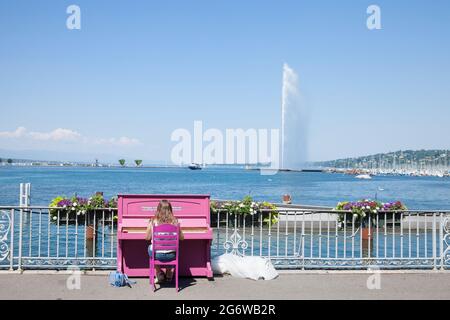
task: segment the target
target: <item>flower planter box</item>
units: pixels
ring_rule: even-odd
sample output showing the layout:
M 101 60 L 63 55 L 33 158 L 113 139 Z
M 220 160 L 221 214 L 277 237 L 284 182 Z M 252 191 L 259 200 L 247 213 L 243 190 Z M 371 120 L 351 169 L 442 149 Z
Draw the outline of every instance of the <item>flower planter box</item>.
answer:
M 76 196 L 67 199 L 65 196 L 58 196 L 52 200 L 49 205 L 50 209 L 49 212 L 52 223 L 63 225 L 67 224 L 72 225 L 78 224 L 79 225 L 92 225 L 103 221 L 103 216 L 105 222 L 110 221 L 118 216 L 116 210 L 111 210 L 117 208 L 117 199 L 113 196 L 109 201 L 104 198 L 102 192 L 98 192 L 88 199 Z
M 61 209 L 50 209 L 51 222 L 55 224 L 59 224 L 60 226 L 69 225 L 74 225 L 78 224 L 78 226 L 90 225 L 94 225 L 94 219 L 96 220 L 95 224 L 102 224 L 103 216 L 105 220 L 105 225 L 109 225 L 112 218 L 114 220 L 117 215 L 116 211 L 104 210 L 95 210 L 89 211 L 83 214 L 77 214 L 77 212 L 71 210 L 69 211 Z M 59 212 L 59 220 L 58 217 L 58 210 Z
M 394 225 L 396 227 L 401 225 L 402 212 L 397 212 L 393 214 L 389 213 L 384 214 L 379 212 L 378 216 L 378 227 L 380 228 L 385 226 L 390 227 Z M 345 224 L 347 229 L 352 228 L 353 221 L 352 214 L 350 213 L 346 215 L 346 219 Z M 371 218 L 371 225 L 374 229 L 377 225 L 377 216 L 373 215 Z M 354 229 L 360 227 L 360 223 L 359 220 L 354 220 Z M 368 220 L 363 223 L 363 227 L 368 227 L 369 223 Z
M 394 227 L 401 224 L 402 215 L 407 209 L 400 201 L 383 203 L 366 199 L 354 202 L 347 201 L 338 203 L 334 210 L 338 211 L 338 222 L 344 227 L 353 229 L 361 227 L 361 228 L 366 230 L 361 230 L 364 238 L 368 239 L 368 227 L 376 228 L 385 227 Z
M 228 222 L 228 227 L 235 227 L 235 225 L 238 227 L 244 227 L 244 221 L 245 223 L 245 227 L 261 227 L 261 221 L 263 226 L 268 226 L 269 223 L 268 220 L 271 215 L 272 218 L 279 215 L 275 213 L 270 214 L 269 212 L 257 213 L 253 215 L 248 214 L 244 215 L 240 214 L 236 215 L 236 214 L 227 214 L 226 212 L 222 212 L 219 214 L 216 212 L 212 212 L 210 217 L 211 225 L 213 228 L 217 227 L 218 222 L 218 218 L 220 219 L 219 224 L 220 227 L 225 227 Z M 228 215 L 228 221 L 226 220 Z

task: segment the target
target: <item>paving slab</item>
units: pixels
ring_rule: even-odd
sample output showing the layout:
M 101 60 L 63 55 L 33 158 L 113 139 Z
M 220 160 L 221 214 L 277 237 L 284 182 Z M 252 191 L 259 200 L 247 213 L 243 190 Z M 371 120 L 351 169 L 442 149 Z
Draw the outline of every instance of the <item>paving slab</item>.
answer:
M 450 299 L 450 272 L 396 273 L 341 273 L 337 272 L 281 273 L 278 278 L 268 281 L 261 280 L 257 281 L 235 278 L 228 276 L 215 277 L 213 281 L 202 278 L 180 278 L 181 291 L 177 294 L 172 285 L 164 284 L 156 292 L 152 292 L 147 279 L 142 278 L 136 279 L 137 283 L 131 288 L 126 287 L 116 288 L 109 285 L 107 273 L 103 272 L 78 275 L 59 272 L 50 273 L 40 272 L 26 272 L 22 274 L 13 273 L 0 273 L 0 299 L 96 299 L 173 299 L 188 300 L 233 299 L 244 300 L 251 299 L 274 300 L 309 299 Z

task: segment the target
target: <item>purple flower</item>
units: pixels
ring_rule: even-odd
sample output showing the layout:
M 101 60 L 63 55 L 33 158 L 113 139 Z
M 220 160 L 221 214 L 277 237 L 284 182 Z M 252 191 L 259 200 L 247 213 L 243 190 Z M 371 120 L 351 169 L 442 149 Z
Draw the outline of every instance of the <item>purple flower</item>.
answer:
M 57 205 L 58 207 L 71 206 L 72 204 L 71 200 L 67 199 L 62 199 L 64 200 L 59 201 Z
M 383 206 L 383 210 L 387 211 L 400 210 L 404 210 L 405 208 L 403 204 L 399 201 L 395 201 L 397 202 L 392 202 L 384 203 Z
M 86 205 L 88 202 L 89 201 L 85 198 L 78 197 L 76 198 L 78 205 L 83 206 L 81 205 Z

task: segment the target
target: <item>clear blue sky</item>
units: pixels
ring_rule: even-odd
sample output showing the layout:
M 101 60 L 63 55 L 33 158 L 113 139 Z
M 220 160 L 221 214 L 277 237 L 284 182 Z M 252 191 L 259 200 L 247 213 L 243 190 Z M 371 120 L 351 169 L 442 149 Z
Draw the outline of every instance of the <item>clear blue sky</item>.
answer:
M 202 120 L 206 128 L 278 128 L 280 124 L 282 65 L 286 62 L 298 73 L 301 92 L 311 111 L 309 122 L 309 160 L 322 160 L 403 149 L 450 148 L 450 2 L 445 0 L 423 1 L 311 1 L 198 1 L 10 1 L 0 0 L 0 150 L 48 150 L 80 153 L 121 155 L 152 160 L 169 160 L 171 147 L 170 134 L 176 128 L 192 129 L 194 120 Z M 367 7 L 372 4 L 380 5 L 382 29 L 370 31 L 366 28 Z M 81 9 L 81 30 L 66 29 L 66 7 L 76 3 Z

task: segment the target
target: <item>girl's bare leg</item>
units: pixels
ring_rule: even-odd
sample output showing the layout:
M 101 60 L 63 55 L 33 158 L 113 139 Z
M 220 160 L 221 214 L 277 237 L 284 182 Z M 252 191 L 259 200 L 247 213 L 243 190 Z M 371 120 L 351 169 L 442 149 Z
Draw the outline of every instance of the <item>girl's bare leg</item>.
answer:
M 171 281 L 173 277 L 173 268 L 167 268 L 166 271 L 166 277 L 168 281 Z
M 157 265 L 156 267 L 155 265 L 156 276 L 159 281 L 163 281 L 166 276 L 164 272 L 162 271 L 161 267 Z

